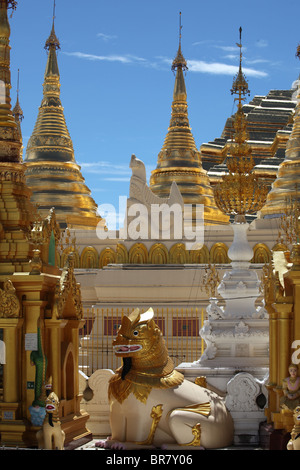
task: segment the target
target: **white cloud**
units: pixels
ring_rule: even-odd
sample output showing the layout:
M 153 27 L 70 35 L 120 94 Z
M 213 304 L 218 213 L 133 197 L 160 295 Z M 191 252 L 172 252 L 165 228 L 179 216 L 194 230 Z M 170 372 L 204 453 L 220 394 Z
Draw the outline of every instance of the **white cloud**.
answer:
M 255 42 L 257 43 L 255 45 L 260 48 L 268 47 L 268 41 L 264 39 L 261 39 Z
M 94 61 L 106 61 L 113 62 L 130 63 L 133 61 L 132 57 L 124 55 L 125 56 L 119 55 L 108 55 L 106 56 L 102 55 L 98 55 L 83 53 L 78 51 L 76 52 L 64 52 L 64 54 L 82 59 L 84 59 Z
M 101 175 L 101 179 L 104 181 L 125 182 L 129 182 L 132 175 L 132 171 L 130 167 L 128 161 L 128 166 L 120 164 L 113 164 L 107 161 L 99 161 L 95 162 L 78 162 L 78 164 L 86 175 L 87 174 Z M 152 172 L 156 166 L 145 164 L 146 170 L 147 179 L 148 181 Z
M 244 60 L 247 64 L 251 64 L 253 65 L 263 63 L 269 63 L 269 60 L 265 59 L 250 59 L 244 58 Z
M 64 52 L 64 54 L 75 57 L 80 59 L 92 61 L 97 61 L 118 62 L 124 64 L 129 64 L 133 65 L 138 64 L 142 65 L 146 67 L 154 67 L 152 68 L 158 67 L 157 62 L 152 62 L 142 57 L 137 56 L 132 54 L 116 55 L 118 54 L 104 55 L 98 55 L 81 52 L 77 51 L 75 52 Z
M 224 59 L 233 60 L 237 60 L 239 59 L 239 55 L 235 54 L 228 54 L 224 56 Z
M 117 39 L 117 36 L 115 35 L 110 35 L 103 33 L 99 33 L 98 32 L 97 37 L 99 37 L 105 41 L 106 42 L 113 39 Z
M 215 47 L 222 50 L 226 52 L 237 52 L 239 50 L 237 46 L 226 46 L 214 45 L 214 47 Z M 245 51 L 245 49 L 243 46 L 243 51 Z
M 126 177 L 104 177 L 103 179 L 104 181 L 117 182 L 129 182 L 130 180 L 130 176 Z
M 114 175 L 114 177 L 119 177 L 121 174 L 121 177 L 127 179 L 131 174 L 131 170 L 129 166 L 122 165 L 118 165 L 105 161 L 98 161 L 96 162 L 86 162 L 78 163 L 83 170 L 87 173 L 99 174 L 104 175 L 104 174 L 109 175 Z
M 118 62 L 124 64 L 138 64 L 149 67 L 158 67 L 158 62 L 152 62 L 144 58 L 130 54 L 122 55 L 111 55 L 103 56 L 78 52 L 70 52 L 64 54 L 82 59 L 94 61 L 101 61 Z M 212 74 L 227 75 L 233 75 L 237 73 L 238 67 L 234 65 L 231 65 L 219 62 L 208 62 L 200 60 L 188 60 L 188 66 L 190 71 Z M 266 72 L 247 67 L 243 67 L 244 73 L 249 76 L 261 78 L 268 76 Z M 164 57 L 157 57 L 156 60 L 159 60 L 161 64 L 166 64 L 170 65 L 173 61 L 171 59 Z M 234 56 L 230 56 L 231 60 Z
M 218 75 L 235 75 L 238 71 L 238 67 L 234 65 L 229 65 L 224 63 L 216 62 L 209 63 L 204 61 L 198 60 L 188 60 L 188 66 L 190 71 L 195 72 L 206 73 Z M 245 75 L 254 77 L 261 78 L 268 76 L 266 72 L 261 71 L 251 68 L 243 67 L 243 71 Z

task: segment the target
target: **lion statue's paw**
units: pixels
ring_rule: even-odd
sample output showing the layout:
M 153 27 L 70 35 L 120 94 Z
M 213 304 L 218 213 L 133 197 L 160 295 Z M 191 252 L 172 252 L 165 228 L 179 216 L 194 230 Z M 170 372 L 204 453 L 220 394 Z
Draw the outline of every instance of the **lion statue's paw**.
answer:
M 133 443 L 129 442 L 123 442 L 111 439 L 109 436 L 107 439 L 97 441 L 95 444 L 95 447 L 106 449 L 119 450 L 132 450 L 140 448 L 153 448 L 153 446 L 141 446 L 138 444 Z
M 114 442 L 110 441 L 110 438 L 108 438 L 106 439 L 100 440 L 95 443 L 95 447 L 103 448 L 104 449 L 108 449 L 110 448 L 112 443 Z

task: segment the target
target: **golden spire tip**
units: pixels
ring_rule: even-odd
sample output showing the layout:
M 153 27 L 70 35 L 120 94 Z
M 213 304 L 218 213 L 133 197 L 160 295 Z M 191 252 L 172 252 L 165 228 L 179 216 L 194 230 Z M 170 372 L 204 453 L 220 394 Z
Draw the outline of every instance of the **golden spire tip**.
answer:
M 240 27 L 239 29 L 240 43 L 237 43 L 237 45 L 240 49 L 239 70 L 235 78 L 234 77 L 233 85 L 231 90 L 231 94 L 238 94 L 239 96 L 239 101 L 241 101 L 241 96 L 246 94 L 250 95 L 250 90 L 249 90 L 247 81 L 242 71 L 242 43 L 241 38 L 242 32 L 242 28 Z
M 58 39 L 55 33 L 54 25 L 55 15 L 56 4 L 56 0 L 54 0 L 53 7 L 52 27 L 52 29 L 50 35 L 45 44 L 45 49 L 49 51 L 50 47 L 57 49 L 60 49 L 60 44 Z
M 176 68 L 181 67 L 183 71 L 184 70 L 188 70 L 187 63 L 181 51 L 181 40 L 182 36 L 181 32 L 182 28 L 181 19 L 181 11 L 179 14 L 179 45 L 177 54 L 174 60 L 173 61 L 171 69 L 172 69 L 173 72 Z

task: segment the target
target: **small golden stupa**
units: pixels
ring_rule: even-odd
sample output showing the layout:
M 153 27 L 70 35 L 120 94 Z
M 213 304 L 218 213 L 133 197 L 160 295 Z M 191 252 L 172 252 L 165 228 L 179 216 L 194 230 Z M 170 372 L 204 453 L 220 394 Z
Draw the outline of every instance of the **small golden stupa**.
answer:
M 204 222 L 206 225 L 215 224 L 228 224 L 228 217 L 216 207 L 211 186 L 206 172 L 202 167 L 200 153 L 197 149 L 195 142 L 189 123 L 188 114 L 187 95 L 184 77 L 184 71 L 188 70 L 187 63 L 181 51 L 181 21 L 180 23 L 179 48 L 172 65 L 172 70 L 176 72 L 175 84 L 174 88 L 171 119 L 167 134 L 162 148 L 158 156 L 157 167 L 152 172 L 150 179 L 150 187 L 153 192 L 161 197 L 168 197 L 170 192 L 172 181 L 176 182 L 182 195 L 185 204 L 204 204 Z
M 234 217 L 235 222 L 246 223 L 246 215 L 255 214 L 262 206 L 266 199 L 268 187 L 258 182 L 257 178 L 252 172 L 254 166 L 254 162 L 251 153 L 251 148 L 247 142 L 248 137 L 247 130 L 246 118 L 242 108 L 242 102 L 245 98 L 245 94 L 250 94 L 247 81 L 242 70 L 242 49 L 241 38 L 242 28 L 240 28 L 240 43 L 236 45 L 240 48 L 240 59 L 239 70 L 233 82 L 231 93 L 237 95 L 237 99 L 238 103 L 234 121 L 234 126 L 235 130 L 234 141 L 229 149 L 229 153 L 225 162 L 229 172 L 222 177 L 222 181 L 214 187 L 214 195 L 217 206 L 225 213 Z
M 54 29 L 54 15 L 51 33 L 45 44 L 45 48 L 48 52 L 48 58 L 44 77 L 43 92 L 43 97 L 34 129 L 27 146 L 25 159 L 27 184 L 33 192 L 32 201 L 37 204 L 42 215 L 46 215 L 54 206 L 57 220 L 62 228 L 68 225 L 74 228 L 81 228 L 90 229 L 95 228 L 101 217 L 97 215 L 97 206 L 91 195 L 80 170 L 80 166 L 75 161 L 72 141 L 68 131 L 60 98 L 60 77 L 56 51 L 61 48 Z
M 300 156 L 300 86 L 298 86 L 297 104 L 295 110 L 292 132 L 286 145 L 285 156 L 278 169 L 277 177 L 273 183 L 272 188 L 268 195 L 266 203 L 259 213 L 262 218 L 276 217 L 280 217 L 285 215 L 288 204 L 294 199 L 299 201 Z M 297 49 L 296 56 L 300 58 L 300 44 Z
M 11 109 L 10 90 L 11 86 L 10 67 L 10 27 L 7 16 L 7 8 L 16 9 L 16 1 L 0 0 L 0 72 L 2 79 L 0 83 L 0 274 L 10 274 L 16 272 L 29 271 L 29 260 L 32 255 L 32 248 L 26 238 L 26 234 L 35 218 L 34 208 L 30 202 L 30 191 L 26 185 L 24 170 L 21 155 L 22 144 L 20 130 Z
M 21 127 L 21 123 L 24 117 L 22 108 L 21 108 L 19 100 L 19 69 L 18 72 L 18 78 L 17 93 L 17 97 L 15 105 L 12 111 L 12 113 L 16 121 L 20 136 L 21 142 L 22 144 L 22 136 Z M 23 156 L 23 143 L 20 151 L 21 159 Z

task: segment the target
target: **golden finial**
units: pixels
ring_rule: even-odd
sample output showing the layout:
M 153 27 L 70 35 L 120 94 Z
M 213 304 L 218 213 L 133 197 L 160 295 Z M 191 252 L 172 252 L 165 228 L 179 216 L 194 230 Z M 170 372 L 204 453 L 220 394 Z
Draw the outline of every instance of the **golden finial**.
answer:
M 182 28 L 181 19 L 181 13 L 180 11 L 179 18 L 179 45 L 181 48 L 181 36 L 182 38 L 181 32 Z
M 179 20 L 179 45 L 177 54 L 174 60 L 173 59 L 172 68 L 171 66 L 172 71 L 176 70 L 179 66 L 180 68 L 181 66 L 182 70 L 188 70 L 187 63 L 181 51 L 181 39 L 182 37 L 181 32 L 182 28 L 181 19 L 181 13 L 180 11 Z
M 51 32 L 49 37 L 46 42 L 44 47 L 45 47 L 46 50 L 49 50 L 51 47 L 57 49 L 55 50 L 60 49 L 60 44 L 58 39 L 55 33 L 54 27 L 55 13 L 56 4 L 55 0 L 54 0 L 53 9 L 53 19 Z
M 235 221 L 245 222 L 245 215 L 255 213 L 262 208 L 266 199 L 268 190 L 266 185 L 259 184 L 253 172 L 254 162 L 251 153 L 251 148 L 247 142 L 248 138 L 246 118 L 242 108 L 242 102 L 244 94 L 250 94 L 248 84 L 242 71 L 242 48 L 241 37 L 242 29 L 240 26 L 240 42 L 236 44 L 240 49 L 240 60 L 239 71 L 234 80 L 231 94 L 238 94 L 238 108 L 234 118 L 234 127 L 235 131 L 234 142 L 229 148 L 230 153 L 225 161 L 230 174 L 224 176 L 221 182 L 214 187 L 214 191 L 215 201 L 220 210 L 227 214 L 235 215 Z
M 17 98 L 16 103 L 12 111 L 15 118 L 17 117 L 20 120 L 18 121 L 22 121 L 24 117 L 23 112 L 20 106 L 19 99 L 19 68 L 18 70 L 17 87 Z
M 246 96 L 246 94 L 250 95 L 250 90 L 249 90 L 247 81 L 242 71 L 242 44 L 241 39 L 242 29 L 240 26 L 239 30 L 240 38 L 240 42 L 235 44 L 240 48 L 239 70 L 235 78 L 234 77 L 233 85 L 231 90 L 231 94 L 238 94 L 238 98 L 241 102 L 242 98 L 243 100 L 242 95 Z

